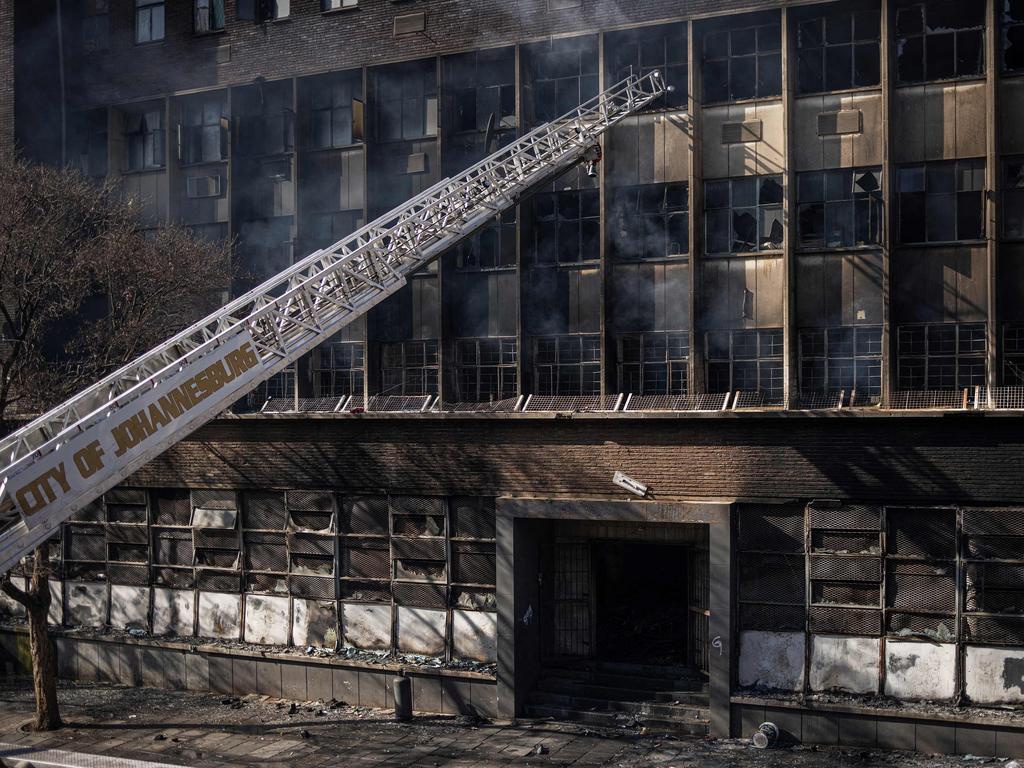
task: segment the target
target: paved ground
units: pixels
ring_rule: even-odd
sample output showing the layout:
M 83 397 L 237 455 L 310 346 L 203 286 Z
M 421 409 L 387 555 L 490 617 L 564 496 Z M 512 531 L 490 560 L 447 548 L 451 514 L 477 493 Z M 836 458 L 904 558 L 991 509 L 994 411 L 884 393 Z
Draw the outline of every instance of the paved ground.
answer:
M 298 704 L 253 696 L 232 700 L 213 695 L 122 687 L 103 684 L 62 684 L 60 696 L 67 728 L 48 734 L 30 733 L 23 727 L 34 709 L 27 682 L 0 685 L 0 742 L 41 749 L 61 750 L 208 768 L 255 766 L 266 768 L 337 766 L 362 768 L 393 767 L 574 766 L 734 768 L 798 766 L 802 768 L 855 768 L 948 768 L 967 765 L 1002 765 L 998 760 L 915 756 L 910 754 L 806 748 L 759 751 L 740 741 L 679 741 L 662 737 L 599 733 L 572 725 L 541 722 L 508 725 L 468 722 L 463 718 L 418 715 L 412 724 L 392 723 L 389 712 L 326 702 Z

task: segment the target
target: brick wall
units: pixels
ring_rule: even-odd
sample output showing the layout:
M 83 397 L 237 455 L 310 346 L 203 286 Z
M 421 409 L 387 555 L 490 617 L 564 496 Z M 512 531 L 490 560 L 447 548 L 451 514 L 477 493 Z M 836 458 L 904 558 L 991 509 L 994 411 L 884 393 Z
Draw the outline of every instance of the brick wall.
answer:
M 14 2 L 0 3 L 0 156 L 12 151 L 14 146 Z
M 630 24 L 780 5 L 775 0 L 642 0 L 585 0 L 579 8 L 548 13 L 546 0 L 435 0 L 396 4 L 388 0 L 360 0 L 358 9 L 320 13 L 320 0 L 292 0 L 289 19 L 263 24 L 237 20 L 236 0 L 226 0 L 226 30 L 198 37 L 192 33 L 191 2 L 167 3 L 166 40 L 154 44 L 135 45 L 133 35 L 133 0 L 111 0 L 111 46 L 108 52 L 92 55 L 71 70 L 80 72 L 84 81 L 74 91 L 81 103 L 118 103 L 179 90 L 251 82 L 257 75 L 272 79 L 513 43 L 519 41 Z M 421 11 L 426 13 L 426 32 L 393 36 L 394 16 Z M 218 64 L 224 53 L 223 46 L 230 46 L 230 60 Z
M 649 485 L 655 498 L 664 500 L 694 498 L 840 498 L 898 503 L 1024 503 L 1024 442 L 1017 418 L 977 418 L 942 417 L 838 418 L 776 417 L 642 420 L 608 419 L 495 420 L 451 419 L 223 420 L 211 423 L 140 471 L 129 483 L 174 486 L 335 488 L 343 492 L 370 492 L 568 497 L 624 497 L 610 480 L 618 469 Z

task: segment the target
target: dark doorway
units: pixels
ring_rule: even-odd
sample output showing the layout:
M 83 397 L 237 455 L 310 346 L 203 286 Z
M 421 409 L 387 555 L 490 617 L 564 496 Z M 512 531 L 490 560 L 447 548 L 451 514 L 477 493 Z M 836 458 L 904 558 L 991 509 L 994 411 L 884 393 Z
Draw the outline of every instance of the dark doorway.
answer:
M 686 665 L 690 660 L 687 655 L 688 587 L 687 583 L 689 548 L 682 546 L 626 541 L 594 541 L 592 545 L 592 567 L 596 589 L 595 612 L 596 658 L 604 660 L 627 661 L 648 664 Z

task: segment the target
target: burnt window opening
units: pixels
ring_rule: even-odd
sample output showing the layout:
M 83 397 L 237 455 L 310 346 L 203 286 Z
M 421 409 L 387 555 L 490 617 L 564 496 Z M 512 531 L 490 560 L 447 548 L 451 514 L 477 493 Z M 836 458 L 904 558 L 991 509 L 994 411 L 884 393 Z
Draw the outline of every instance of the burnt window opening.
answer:
M 923 325 L 901 325 L 897 329 L 898 389 L 906 391 L 938 391 L 986 385 L 986 329 L 984 323 L 940 323 Z
M 455 248 L 455 267 L 461 271 L 472 271 L 515 268 L 516 264 L 516 209 L 513 207 L 472 236 L 461 241 Z
M 163 40 L 165 33 L 165 0 L 135 0 L 135 42 L 138 44 Z
M 123 114 L 123 133 L 125 149 L 125 171 L 140 171 L 158 169 L 165 167 L 165 134 L 163 109 L 158 108 L 144 110 L 128 111 Z
M 1004 158 L 1003 165 L 1002 206 L 1000 212 L 1003 224 L 1002 237 L 1007 240 L 1024 240 L 1024 156 Z
M 984 39 L 985 5 L 980 3 L 966 3 L 955 0 L 933 0 L 897 8 L 895 38 L 897 58 L 897 84 L 906 84 L 982 76 L 984 72 Z
M 898 238 L 900 243 L 931 243 L 981 239 L 984 235 L 983 211 L 984 205 L 985 161 L 981 159 L 944 161 L 902 166 L 897 169 Z
M 782 177 L 778 175 L 758 176 L 705 182 L 705 251 L 707 255 L 744 253 L 777 250 L 782 247 L 784 232 L 782 213 Z
M 373 72 L 371 80 L 377 139 L 382 141 L 405 140 L 436 136 L 438 124 L 438 111 L 436 67 L 433 59 L 425 62 L 413 62 L 392 66 Z
M 381 345 L 381 395 L 409 396 L 432 395 L 437 394 L 439 365 L 438 342 L 435 338 L 430 340 L 387 343 Z
M 255 85 L 237 89 L 233 97 L 233 110 L 236 116 L 236 142 L 235 151 L 238 156 L 252 157 L 288 153 L 294 149 L 295 114 L 292 109 L 292 93 L 290 80 L 272 83 L 259 82 Z
M 688 388 L 689 333 L 684 331 L 670 331 L 629 334 L 623 334 L 616 337 L 617 363 L 617 392 L 643 395 L 686 395 Z
M 563 38 L 565 39 L 524 47 L 525 63 L 523 95 L 527 128 L 532 128 L 573 111 L 580 105 L 598 94 L 599 82 L 597 41 L 595 37 Z
M 224 0 L 194 0 L 194 32 L 199 34 L 223 30 L 225 25 L 225 17 Z
M 1016 322 L 1012 323 L 1004 323 L 1001 329 L 1002 351 L 1002 384 L 1008 386 L 1024 386 L 1024 323 Z
M 781 95 L 781 26 L 779 20 L 768 24 L 708 32 L 703 38 L 703 87 L 705 104 L 759 98 L 776 97 Z
M 688 185 L 686 182 L 640 185 L 613 190 L 610 213 L 611 247 L 614 258 L 620 260 L 662 259 L 667 257 L 682 256 L 688 253 L 689 222 L 688 217 Z
M 708 392 L 715 393 L 738 391 L 762 393 L 766 403 L 781 403 L 784 395 L 783 346 L 784 335 L 782 329 L 763 329 L 759 330 L 742 330 L 710 331 L 705 334 Z
M 1011 73 L 1024 71 L 1024 4 L 1018 0 L 1005 0 L 1003 4 L 1002 35 L 1003 68 L 1005 72 Z
M 312 362 L 314 397 L 339 397 L 347 395 L 363 395 L 365 368 L 365 346 L 363 342 L 329 342 L 319 346 L 313 353 Z
M 799 335 L 800 393 L 816 393 L 844 391 L 848 393 L 856 391 L 858 402 L 868 401 L 877 402 L 881 395 L 882 379 L 882 328 L 878 326 L 841 326 L 843 327 L 801 329 Z
M 305 217 L 305 225 L 303 229 L 303 240 L 308 246 L 303 249 L 303 253 L 310 252 L 319 248 L 326 247 L 338 242 L 354 232 L 364 225 L 365 217 L 361 209 L 339 211 L 324 213 L 307 213 Z
M 178 156 L 183 165 L 220 161 L 227 158 L 228 149 L 229 119 L 227 110 L 226 97 L 222 94 L 189 99 L 180 105 L 179 139 Z
M 349 146 L 362 140 L 362 81 L 359 71 L 325 75 L 307 79 L 302 83 L 300 95 L 300 109 L 303 113 L 304 135 L 304 146 L 311 149 L 323 149 Z
M 842 9 L 830 10 L 798 22 L 796 39 L 797 45 L 797 79 L 798 93 L 802 95 L 826 91 L 845 90 L 861 87 L 877 86 L 880 82 L 880 11 L 876 9 L 853 11 Z
M 83 4 L 81 24 L 81 40 L 83 50 L 87 52 L 105 51 L 109 48 L 110 28 L 110 17 L 109 0 L 84 0 Z
M 534 265 L 545 266 L 560 264 L 574 264 L 598 260 L 600 253 L 600 194 L 598 189 L 587 188 L 536 193 L 530 202 L 533 214 L 533 225 L 528 234 L 528 244 L 529 254 Z
M 97 180 L 101 179 L 107 175 L 108 155 L 107 145 L 108 141 L 107 112 L 103 107 L 85 112 L 76 113 L 70 121 L 69 150 L 69 162 L 84 175 Z
M 578 335 L 549 336 L 533 338 L 534 378 L 534 392 L 541 396 L 578 396 L 599 395 L 601 387 L 601 366 L 600 362 L 601 342 L 599 334 L 580 334 Z
M 880 168 L 861 168 L 805 172 L 797 175 L 798 227 L 798 246 L 804 249 L 825 249 L 875 245 L 881 242 L 884 213 Z
M 502 338 L 455 339 L 455 399 L 459 402 L 491 402 L 516 397 L 518 393 L 518 346 L 516 337 Z
M 488 134 L 466 137 L 459 144 L 465 151 L 472 147 L 476 152 L 456 152 L 464 163 L 451 170 L 459 170 L 469 163 L 482 158 L 513 138 L 517 125 L 515 83 L 515 60 L 513 48 L 504 48 L 466 53 L 443 58 L 443 75 L 445 90 L 445 122 L 450 134 Z
M 643 77 L 656 70 L 660 72 L 667 84 L 674 87 L 674 91 L 665 94 L 653 104 L 652 108 L 684 110 L 688 107 L 688 73 L 687 60 L 688 48 L 685 24 L 671 25 L 606 33 L 604 43 L 608 65 L 609 85 L 620 82 L 631 75 Z

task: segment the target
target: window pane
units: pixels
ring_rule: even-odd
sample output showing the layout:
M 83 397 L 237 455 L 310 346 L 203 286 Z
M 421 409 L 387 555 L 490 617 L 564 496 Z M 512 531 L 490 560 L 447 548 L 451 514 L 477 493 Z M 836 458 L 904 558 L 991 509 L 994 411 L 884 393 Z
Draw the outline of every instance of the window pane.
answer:
M 851 88 L 852 83 L 853 53 L 851 45 L 833 46 L 826 48 L 825 73 L 825 90 L 838 90 Z
M 926 238 L 929 242 L 950 241 L 956 239 L 956 227 L 955 196 L 951 194 L 928 194 L 926 201 Z
M 939 34 L 932 33 L 925 38 L 926 72 L 928 80 L 944 79 L 952 77 L 956 74 L 955 35 L 952 31 Z
M 757 86 L 758 81 L 756 57 L 752 56 L 733 57 L 730 62 L 729 98 L 736 100 L 753 98 L 758 95 Z
M 853 78 L 853 86 L 860 87 L 879 85 L 880 80 L 880 51 L 878 42 L 854 45 L 853 64 L 854 69 Z

